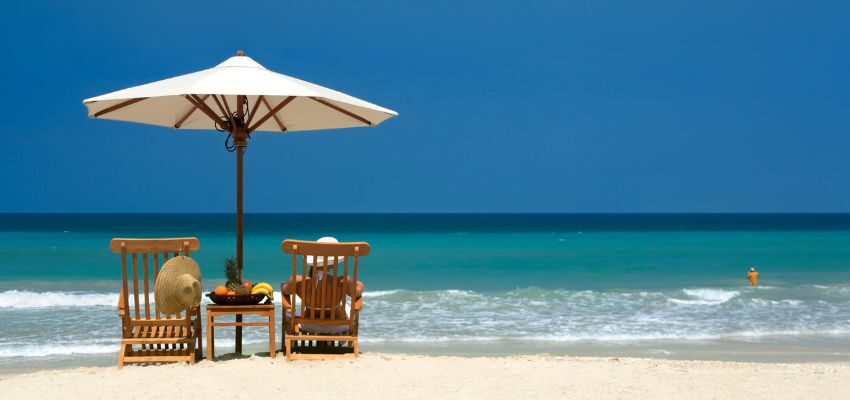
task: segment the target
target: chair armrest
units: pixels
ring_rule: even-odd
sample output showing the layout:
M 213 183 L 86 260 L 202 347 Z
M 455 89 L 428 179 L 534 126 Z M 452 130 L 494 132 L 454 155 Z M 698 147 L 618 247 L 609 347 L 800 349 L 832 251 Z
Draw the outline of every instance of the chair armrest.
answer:
M 118 311 L 118 315 L 122 317 L 126 315 L 127 310 L 125 310 L 123 305 L 124 301 L 124 295 L 123 290 L 119 292 L 118 302 L 117 305 Z
M 282 299 L 281 298 L 283 308 L 287 310 L 292 310 L 292 306 L 289 302 L 286 296 L 283 296 Z
M 286 283 L 281 283 L 280 287 L 281 289 L 281 300 L 284 310 L 289 310 L 291 311 L 293 307 L 292 306 L 289 302 L 289 296 L 285 294 L 284 288 L 286 285 Z
M 186 315 L 186 319 L 190 319 L 193 317 L 197 317 L 197 319 L 200 319 L 200 315 L 201 311 L 200 305 L 194 305 L 189 308 L 189 310 Z

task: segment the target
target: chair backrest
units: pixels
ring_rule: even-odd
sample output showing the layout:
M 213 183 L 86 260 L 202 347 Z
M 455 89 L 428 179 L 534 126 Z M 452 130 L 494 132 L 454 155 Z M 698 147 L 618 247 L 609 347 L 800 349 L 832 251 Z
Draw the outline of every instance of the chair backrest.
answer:
M 280 245 L 284 252 L 292 255 L 291 273 L 289 282 L 296 282 L 288 300 L 294 308 L 300 306 L 300 312 L 294 313 L 292 326 L 302 323 L 314 325 L 340 325 L 347 324 L 351 330 L 354 324 L 354 312 L 349 312 L 345 318 L 337 317 L 335 311 L 340 308 L 344 310 L 347 305 L 353 308 L 355 299 L 355 290 L 358 280 L 359 258 L 370 253 L 370 244 L 363 242 L 333 243 L 293 240 L 287 239 Z M 301 298 L 300 305 L 296 305 L 296 298 Z M 318 279 L 320 271 L 322 279 Z
M 195 252 L 200 248 L 199 239 L 192 237 L 184 238 L 143 239 L 123 238 L 115 238 L 110 241 L 110 248 L 112 252 L 121 254 L 122 288 L 122 294 L 123 308 L 131 318 L 140 319 L 159 319 L 163 316 L 168 319 L 168 315 L 161 315 L 159 310 L 154 307 L 152 314 L 151 312 L 153 299 L 148 295 L 153 287 L 162 265 L 168 260 L 181 254 L 188 256 L 191 252 Z M 132 282 L 132 309 L 130 305 L 130 282 Z M 177 313 L 175 317 L 180 318 L 182 313 Z M 142 284 L 138 283 L 141 278 Z M 128 254 L 130 259 L 128 263 Z M 140 300 L 140 291 L 142 295 Z

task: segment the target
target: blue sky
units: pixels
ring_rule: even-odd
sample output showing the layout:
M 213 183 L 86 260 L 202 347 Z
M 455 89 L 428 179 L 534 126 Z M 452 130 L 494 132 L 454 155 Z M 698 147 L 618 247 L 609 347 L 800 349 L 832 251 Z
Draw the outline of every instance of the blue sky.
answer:
M 374 128 L 254 136 L 246 156 L 246 211 L 260 212 L 849 212 L 850 200 L 850 2 L 757 1 L 454 1 L 189 2 L 175 1 L 6 2 L 0 15 L 4 96 L 0 96 L 5 153 L 0 158 L 1 212 L 231 212 L 234 204 L 234 155 L 223 150 L 223 136 L 211 131 L 182 131 L 110 121 L 88 120 L 81 99 L 214 66 L 241 49 L 269 69 L 324 85 L 396 110 L 401 116 Z

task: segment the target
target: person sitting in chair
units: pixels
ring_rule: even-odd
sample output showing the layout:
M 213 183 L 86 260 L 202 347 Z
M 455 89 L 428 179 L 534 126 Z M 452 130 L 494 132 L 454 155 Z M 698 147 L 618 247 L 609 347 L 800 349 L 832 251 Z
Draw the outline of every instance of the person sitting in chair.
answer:
M 356 284 L 347 276 L 339 276 L 343 274 L 342 264 L 344 257 L 328 257 L 324 259 L 312 256 L 307 256 L 306 264 L 311 267 L 306 276 L 298 275 L 289 279 L 281 288 L 282 295 L 287 298 L 293 294 L 293 288 L 299 292 L 297 294 L 305 305 L 305 316 L 313 315 L 317 318 L 324 312 L 326 318 L 343 319 L 347 318 L 346 310 L 342 305 L 343 298 L 346 293 L 354 299 L 353 309 L 361 310 L 362 304 L 363 282 L 358 280 Z M 337 239 L 330 237 L 322 237 L 316 242 L 338 243 Z M 331 307 L 321 307 L 322 304 L 335 306 Z M 324 292 L 324 301 L 320 298 Z M 328 263 L 325 269 L 324 262 Z

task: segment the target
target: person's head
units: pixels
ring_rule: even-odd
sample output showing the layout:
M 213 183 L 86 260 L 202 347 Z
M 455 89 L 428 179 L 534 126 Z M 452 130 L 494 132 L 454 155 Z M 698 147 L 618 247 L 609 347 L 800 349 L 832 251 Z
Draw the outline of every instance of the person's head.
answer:
M 338 263 L 342 263 L 344 258 L 343 256 L 335 257 L 331 256 L 327 257 L 323 257 L 308 255 L 306 258 L 306 262 L 310 267 L 310 275 L 313 276 L 315 272 L 320 272 L 323 266 L 332 267 Z M 333 237 L 322 237 L 317 240 L 318 243 L 339 243 L 337 239 Z M 329 274 L 333 274 L 333 271 L 329 271 Z
M 755 267 L 750 267 L 749 271 L 751 272 L 755 272 Z

